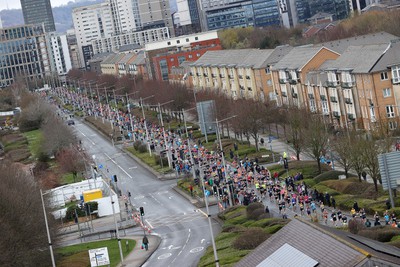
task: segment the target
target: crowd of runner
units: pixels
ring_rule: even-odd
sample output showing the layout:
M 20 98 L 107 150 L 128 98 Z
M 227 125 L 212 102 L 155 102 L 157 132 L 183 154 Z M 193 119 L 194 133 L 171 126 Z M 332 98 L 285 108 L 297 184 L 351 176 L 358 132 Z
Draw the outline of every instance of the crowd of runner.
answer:
M 164 151 L 177 175 L 194 173 L 196 183 L 200 186 L 199 179 L 210 188 L 210 194 L 214 194 L 220 203 L 220 207 L 224 209 L 231 205 L 248 205 L 253 202 L 262 202 L 267 206 L 265 210 L 269 210 L 268 205 L 276 205 L 282 218 L 287 218 L 289 210 L 297 215 L 320 220 L 324 223 L 334 226 L 340 226 L 347 223 L 352 218 L 360 218 L 367 227 L 385 224 L 400 227 L 394 214 L 384 213 L 384 224 L 377 212 L 374 217 L 374 223 L 367 219 L 365 211 L 355 201 L 348 218 L 341 210 L 337 208 L 335 199 L 326 192 L 319 192 L 315 189 L 310 189 L 303 179 L 302 173 L 284 178 L 279 176 L 277 172 L 272 173 L 266 168 L 258 163 L 258 159 L 240 158 L 234 153 L 239 149 L 236 143 L 233 149 L 229 151 L 230 161 L 225 164 L 222 158 L 224 156 L 219 145 L 215 151 L 210 151 L 201 144 L 200 139 L 194 140 L 192 133 L 180 127 L 176 130 L 165 129 L 159 125 L 132 115 L 125 111 L 116 109 L 77 93 L 69 91 L 65 88 L 56 88 L 53 93 L 89 115 L 103 117 L 112 123 L 115 129 L 123 133 L 127 132 L 131 133 L 130 138 L 148 144 L 152 151 Z M 193 185 L 190 190 L 193 194 Z

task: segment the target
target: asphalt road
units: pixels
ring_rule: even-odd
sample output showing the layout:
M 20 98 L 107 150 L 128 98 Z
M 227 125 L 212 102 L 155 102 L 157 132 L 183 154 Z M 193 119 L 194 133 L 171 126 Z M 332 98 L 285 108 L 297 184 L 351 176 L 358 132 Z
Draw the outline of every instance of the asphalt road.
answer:
M 112 146 L 111 142 L 90 127 L 76 120 L 75 130 L 77 136 L 82 142 L 87 154 L 92 157 L 94 154 L 97 167 L 102 165 L 102 171 L 110 177 L 115 174 L 118 178 L 118 188 L 126 195 L 128 190 L 132 193 L 131 202 L 136 207 L 144 207 L 145 212 L 144 221 L 154 234 L 159 235 L 162 239 L 160 246 L 143 266 L 161 267 L 172 266 L 196 266 L 200 258 L 211 243 L 211 238 L 208 221 L 204 213 L 172 189 L 176 184 L 175 180 L 160 181 L 154 175 L 116 147 Z M 214 235 L 220 231 L 219 225 L 212 221 Z M 136 228 L 131 233 L 143 231 Z

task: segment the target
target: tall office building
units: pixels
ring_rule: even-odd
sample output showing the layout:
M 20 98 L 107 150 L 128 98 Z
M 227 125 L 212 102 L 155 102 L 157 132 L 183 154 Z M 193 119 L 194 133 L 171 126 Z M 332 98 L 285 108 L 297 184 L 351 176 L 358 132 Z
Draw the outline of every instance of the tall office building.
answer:
M 21 5 L 25 24 L 40 24 L 44 23 L 46 33 L 47 32 L 52 32 L 56 31 L 53 14 L 51 5 L 50 0 L 20 0 Z
M 43 78 L 46 75 L 51 73 L 51 67 L 48 48 L 45 34 L 42 25 L 25 25 L 21 26 L 7 27 L 0 29 L 0 49 L 1 53 L 0 62 L 0 87 L 10 85 L 18 76 L 23 77 L 27 80 L 26 81 Z

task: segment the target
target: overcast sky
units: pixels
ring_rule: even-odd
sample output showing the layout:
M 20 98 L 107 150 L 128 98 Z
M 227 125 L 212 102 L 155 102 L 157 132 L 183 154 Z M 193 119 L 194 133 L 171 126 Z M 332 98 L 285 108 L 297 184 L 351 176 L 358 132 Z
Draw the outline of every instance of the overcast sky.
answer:
M 17 9 L 21 8 L 20 1 L 21 0 L 0 0 L 0 10 L 9 9 Z M 52 5 L 52 7 L 61 6 L 59 5 L 67 4 L 67 3 L 72 0 L 50 0 Z

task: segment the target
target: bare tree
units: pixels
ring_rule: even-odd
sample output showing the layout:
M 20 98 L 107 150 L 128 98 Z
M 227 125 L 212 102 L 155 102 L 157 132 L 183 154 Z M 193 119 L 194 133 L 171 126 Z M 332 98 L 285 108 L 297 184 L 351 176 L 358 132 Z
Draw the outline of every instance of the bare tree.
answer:
M 294 107 L 290 108 L 286 114 L 286 120 L 288 127 L 288 140 L 289 144 L 294 150 L 296 154 L 297 160 L 300 160 L 300 153 L 304 150 L 305 146 L 305 122 L 308 115 L 308 111 Z
M 77 174 L 84 171 L 86 166 L 85 163 L 88 159 L 86 155 L 84 154 L 80 154 L 75 147 L 71 146 L 71 147 L 64 149 L 63 149 L 57 154 L 56 158 L 60 168 L 63 172 L 70 173 L 72 173 L 74 181 L 75 182 L 76 182 Z
M 0 181 L 2 185 L 0 188 L 0 237 L 0 247 L 1 253 L 0 262 L 0 266 L 51 266 L 50 254 L 48 248 L 48 243 L 43 213 L 39 188 L 30 174 L 22 170 L 20 165 L 16 165 L 2 161 L 0 164 Z M 53 243 L 55 243 L 55 230 L 51 214 L 47 216 L 49 220 Z
M 55 155 L 63 149 L 68 147 L 72 144 L 76 144 L 76 139 L 71 130 L 71 129 L 58 118 L 54 116 L 49 116 L 43 124 L 41 128 L 43 132 L 43 141 L 44 139 L 42 150 L 45 153 L 50 156 Z
M 315 159 L 318 165 L 318 170 L 321 174 L 321 165 L 320 158 L 327 146 L 329 136 L 326 129 L 323 119 L 319 116 L 314 115 L 309 118 L 308 121 L 306 130 L 305 134 L 305 138 L 306 142 L 305 142 L 307 150 L 306 151 L 309 155 Z
M 34 130 L 39 128 L 49 114 L 52 114 L 53 110 L 49 104 L 42 99 L 37 96 L 34 96 L 30 94 L 25 94 L 21 102 L 22 111 L 19 120 L 19 126 L 22 131 L 29 131 Z

